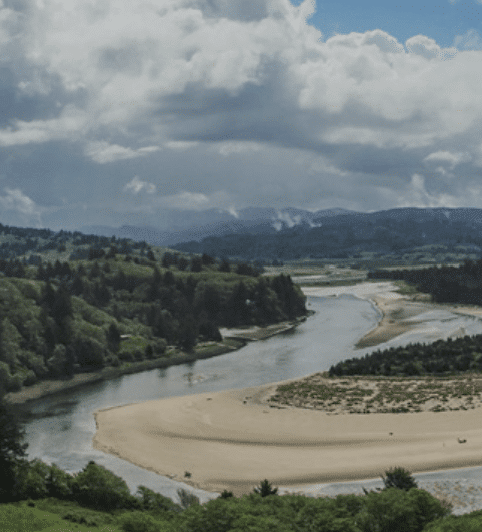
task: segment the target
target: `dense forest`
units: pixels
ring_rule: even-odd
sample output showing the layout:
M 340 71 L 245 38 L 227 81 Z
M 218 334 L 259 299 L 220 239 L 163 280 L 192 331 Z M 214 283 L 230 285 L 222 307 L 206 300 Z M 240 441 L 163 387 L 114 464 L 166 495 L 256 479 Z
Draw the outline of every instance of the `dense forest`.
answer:
M 445 266 L 420 269 L 376 270 L 368 272 L 368 279 L 383 279 L 402 280 L 415 285 L 418 291 L 431 294 L 434 302 L 465 303 L 469 304 L 482 305 L 482 258 L 476 261 L 466 259 L 460 267 L 453 267 Z
M 174 347 L 189 352 L 199 342 L 220 342 L 219 326 L 262 325 L 291 319 L 306 314 L 305 297 L 288 276 L 267 277 L 259 275 L 259 270 L 245 263 L 231 264 L 225 260 L 219 262 L 207 255 L 188 257 L 166 251 L 157 261 L 153 250 L 145 246 L 140 248 L 144 253 L 133 256 L 111 241 L 109 248 L 89 247 L 86 260 L 45 262 L 40 258 L 33 264 L 21 259 L 0 260 L 0 387 L 8 391 L 14 391 L 43 379 L 70 376 L 78 372 L 91 371 L 141 360 L 169 357 Z
M 356 375 L 408 376 L 431 375 L 444 375 L 470 371 L 482 372 L 482 334 L 455 339 L 439 340 L 428 345 L 418 343 L 400 347 L 393 347 L 383 350 L 379 350 L 360 358 L 347 359 L 332 366 L 329 371 L 330 376 Z
M 216 256 L 224 256 L 249 260 L 261 259 L 268 260 L 285 260 L 305 258 L 359 258 L 361 253 L 368 252 L 383 254 L 397 254 L 420 249 L 422 254 L 427 246 L 441 246 L 447 254 L 458 250 L 468 254 L 474 252 L 479 253 L 482 248 L 482 211 L 478 209 L 414 209 L 396 209 L 371 213 L 352 213 L 320 218 L 276 231 L 272 229 L 264 234 L 248 233 L 206 237 L 200 241 L 184 242 L 174 246 L 178 250 L 194 253 L 206 253 Z

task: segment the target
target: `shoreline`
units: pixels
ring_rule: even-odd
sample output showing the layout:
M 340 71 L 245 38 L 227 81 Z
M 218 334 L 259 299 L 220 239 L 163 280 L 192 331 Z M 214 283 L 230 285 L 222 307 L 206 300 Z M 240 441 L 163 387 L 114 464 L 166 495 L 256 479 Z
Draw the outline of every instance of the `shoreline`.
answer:
M 345 410 L 335 414 L 314 408 L 268 403 L 280 384 L 298 382 L 303 378 L 295 378 L 252 388 L 156 400 L 95 411 L 97 432 L 94 437 L 94 448 L 113 454 L 138 466 L 201 489 L 217 493 L 227 488 L 236 495 L 250 492 L 264 477 L 281 487 L 377 479 L 389 467 L 402 466 L 414 473 L 441 471 L 481 465 L 482 428 L 468 431 L 467 427 L 479 427 L 482 419 L 482 409 L 435 412 L 350 414 Z M 370 301 L 380 310 L 379 323 L 356 344 L 370 346 L 392 338 L 416 326 L 404 321 L 427 311 L 436 309 L 453 310 L 459 314 L 482 317 L 482 309 L 432 304 L 396 293 L 397 287 L 389 282 L 360 286 L 354 295 Z M 305 295 L 325 297 L 353 291 L 353 285 L 346 290 L 342 287 L 304 287 Z
M 174 352 L 171 356 L 150 360 L 129 363 L 119 367 L 108 367 L 96 372 L 77 373 L 72 378 L 41 381 L 31 386 L 27 386 L 16 392 L 10 392 L 5 395 L 5 399 L 12 405 L 20 407 L 27 407 L 29 402 L 79 388 L 94 383 L 117 378 L 125 375 L 183 364 L 217 356 L 238 350 L 245 346 L 248 342 L 262 340 L 287 331 L 294 328 L 305 320 L 307 316 L 303 316 L 288 322 L 282 322 L 264 327 L 256 326 L 237 329 L 224 329 L 223 342 L 199 345 L 193 353 Z
M 482 442 L 482 429 L 466 429 L 480 426 L 482 410 L 410 414 L 331 415 L 318 410 L 271 406 L 266 402 L 278 383 L 257 387 L 156 400 L 95 411 L 97 431 L 94 438 L 94 448 L 113 454 L 138 466 L 208 491 L 217 492 L 227 489 L 238 495 L 249 493 L 264 477 L 280 487 L 374 479 L 392 466 L 402 466 L 415 473 L 482 465 L 480 446 Z M 192 476 L 186 479 L 185 472 Z

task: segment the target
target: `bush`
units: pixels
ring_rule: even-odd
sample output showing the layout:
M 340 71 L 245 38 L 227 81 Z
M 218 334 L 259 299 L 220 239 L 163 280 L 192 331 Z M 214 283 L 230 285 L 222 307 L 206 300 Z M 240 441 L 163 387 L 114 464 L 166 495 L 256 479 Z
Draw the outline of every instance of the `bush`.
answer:
M 409 471 L 401 467 L 397 467 L 389 469 L 385 472 L 385 476 L 382 476 L 383 484 L 384 482 L 385 489 L 394 488 L 405 490 L 409 490 L 413 488 L 418 488 L 417 484 L 413 477 Z
M 159 532 L 160 528 L 160 523 L 151 516 L 141 511 L 133 511 L 122 515 L 119 520 L 120 527 L 123 532 Z
M 366 495 L 364 510 L 359 514 L 358 525 L 362 532 L 382 531 L 399 532 L 421 532 L 428 523 L 446 515 L 447 511 L 440 501 L 424 490 L 414 489 L 407 491 L 394 488 L 389 488 L 380 492 L 371 492 Z
M 134 497 L 131 496 L 129 489 L 125 481 L 102 466 L 97 465 L 94 461 L 90 461 L 84 469 L 73 479 L 72 486 L 73 497 L 79 503 L 96 509 L 109 511 L 112 510 L 132 506 Z

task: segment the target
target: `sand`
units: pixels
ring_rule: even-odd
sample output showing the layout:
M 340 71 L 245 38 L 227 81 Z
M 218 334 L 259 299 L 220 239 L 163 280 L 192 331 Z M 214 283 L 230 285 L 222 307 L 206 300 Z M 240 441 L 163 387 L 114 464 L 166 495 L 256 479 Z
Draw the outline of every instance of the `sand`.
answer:
M 482 443 L 482 409 L 452 412 L 404 414 L 331 415 L 321 411 L 296 408 L 272 408 L 265 402 L 276 386 L 270 385 L 255 388 L 158 400 L 96 411 L 97 432 L 94 439 L 94 448 L 114 454 L 139 466 L 206 490 L 217 492 L 227 489 L 238 495 L 249 492 L 265 478 L 278 486 L 291 486 L 379 477 L 387 469 L 393 466 L 402 466 L 413 472 L 482 465 L 480 450 Z
M 253 388 L 165 399 L 101 410 L 95 413 L 97 428 L 93 447 L 118 456 L 141 467 L 209 491 L 220 492 L 225 488 L 237 495 L 249 492 L 265 478 L 277 486 L 300 486 L 317 483 L 377 478 L 392 466 L 401 466 L 416 472 L 482 465 L 482 408 L 440 412 L 351 414 L 346 412 L 331 413 L 327 411 L 270 404 L 269 400 L 280 383 Z M 346 287 L 315 287 L 304 290 L 307 295 L 335 295 L 346 292 L 371 300 L 383 312 L 383 318 L 377 327 L 361 340 L 362 345 L 368 346 L 394 337 L 414 326 L 404 320 L 435 307 L 396 293 L 393 283 L 382 282 Z M 459 312 L 473 315 L 476 311 L 471 308 L 449 307 Z

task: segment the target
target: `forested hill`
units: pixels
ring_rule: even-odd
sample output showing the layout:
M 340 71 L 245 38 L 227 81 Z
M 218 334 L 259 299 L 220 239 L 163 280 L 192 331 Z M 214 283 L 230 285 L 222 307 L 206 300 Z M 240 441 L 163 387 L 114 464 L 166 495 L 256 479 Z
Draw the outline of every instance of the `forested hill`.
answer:
M 368 279 L 382 279 L 403 280 L 416 286 L 418 291 L 430 294 L 435 302 L 465 303 L 478 305 L 482 305 L 482 259 L 477 261 L 467 260 L 459 267 L 447 266 L 418 269 L 374 270 L 368 273 Z
M 124 364 L 146 359 L 167 358 L 176 350 L 191 351 L 198 343 L 221 342 L 220 326 L 263 325 L 292 319 L 306 314 L 305 297 L 288 276 L 266 277 L 248 263 L 232 264 L 225 260 L 219 262 L 207 255 L 190 257 L 148 246 L 145 242 L 139 243 L 72 234 L 37 233 L 8 228 L 9 245 L 8 251 L 18 258 L 0 259 L 0 391 L 12 391 L 46 378 L 71 376 L 78 372 L 99 370 L 108 366 L 118 367 Z M 35 254 L 21 254 L 28 246 L 33 249 L 33 243 L 20 241 L 35 236 L 38 240 Z M 55 243 L 55 254 L 68 254 L 70 260 L 47 261 Z M 51 245 L 42 257 L 39 247 L 45 239 Z M 88 258 L 74 259 L 79 255 Z
M 257 259 L 268 260 L 280 259 L 285 260 L 301 258 L 346 258 L 355 257 L 362 252 L 396 253 L 436 244 L 447 246 L 448 250 L 463 247 L 478 253 L 482 248 L 482 209 L 455 209 L 441 208 L 433 209 L 402 208 L 370 213 L 349 213 L 316 219 L 309 223 L 304 223 L 263 234 L 236 234 L 206 238 L 199 242 L 193 241 L 172 246 L 182 251 L 253 260 Z

